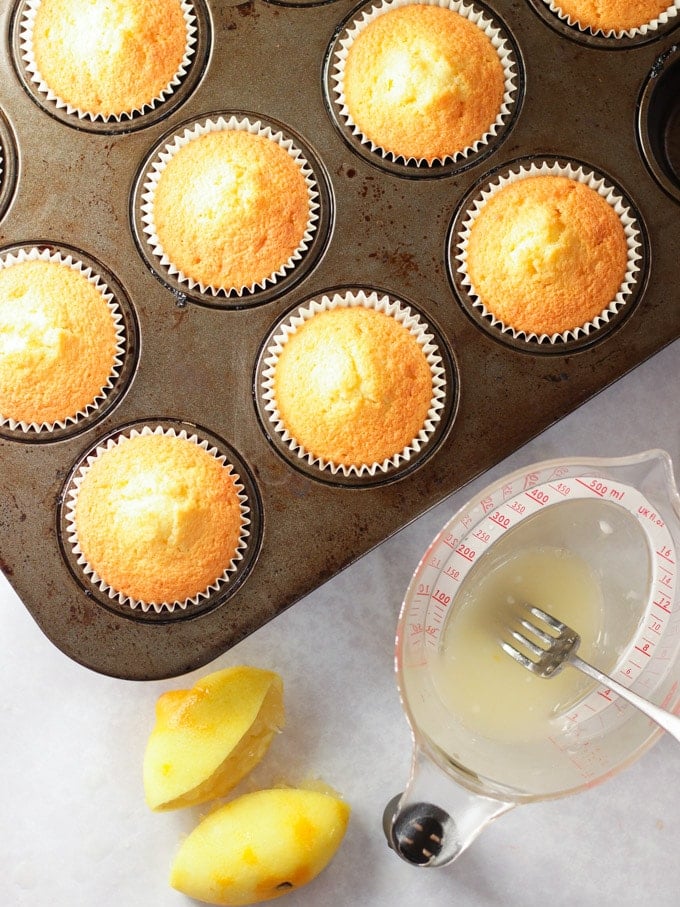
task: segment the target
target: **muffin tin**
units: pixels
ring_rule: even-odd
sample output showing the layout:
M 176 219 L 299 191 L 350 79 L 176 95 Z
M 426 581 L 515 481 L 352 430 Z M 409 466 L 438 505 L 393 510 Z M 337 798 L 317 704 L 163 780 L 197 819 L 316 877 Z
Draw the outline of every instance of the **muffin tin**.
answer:
M 518 96 L 511 120 L 490 149 L 456 165 L 428 169 L 385 162 L 356 143 L 340 124 L 329 89 L 332 47 L 355 7 L 345 0 L 322 3 L 195 0 L 199 34 L 194 61 L 176 94 L 151 114 L 115 123 L 81 122 L 34 95 L 22 66 L 17 24 L 26 0 L 2 6 L 0 65 L 0 253 L 24 244 L 71 251 L 108 276 L 125 313 L 129 349 L 114 399 L 95 416 L 56 434 L 0 430 L 0 566 L 43 631 L 67 655 L 94 670 L 123 678 L 148 679 L 178 675 L 208 662 L 427 509 L 463 485 L 680 335 L 680 310 L 674 298 L 680 262 L 680 100 L 680 60 L 674 40 L 677 17 L 652 33 L 620 40 L 591 36 L 565 26 L 541 0 L 501 0 L 475 5 L 502 24 L 518 57 Z M 233 453 L 247 478 L 256 516 L 246 571 L 205 607 L 176 613 L 130 610 L 95 593 L 67 553 L 62 507 L 79 462 L 92 448 L 133 424 L 180 426 Z M 447 363 L 447 402 L 441 427 L 414 462 L 361 483 L 294 463 L 271 436 L 263 412 L 261 385 L 265 342 L 280 321 L 306 301 L 347 288 L 385 293 L 417 311 L 431 327 Z M 643 262 L 633 297 L 606 328 L 571 343 L 508 342 L 469 312 L 456 281 L 451 252 L 461 208 L 491 177 L 516 161 L 535 158 L 581 163 L 607 178 L 630 202 L 640 226 Z M 287 278 L 259 295 L 204 297 L 156 272 L 140 238 L 139 183 L 155 148 L 185 125 L 221 115 L 241 115 L 275 124 L 298 142 L 312 160 L 321 190 L 321 220 L 313 248 Z

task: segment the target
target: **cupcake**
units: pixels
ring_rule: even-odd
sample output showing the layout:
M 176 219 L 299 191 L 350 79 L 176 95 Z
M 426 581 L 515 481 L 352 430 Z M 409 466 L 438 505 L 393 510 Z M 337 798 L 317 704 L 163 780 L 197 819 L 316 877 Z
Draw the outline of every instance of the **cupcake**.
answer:
M 151 108 L 171 94 L 185 73 L 193 53 L 195 21 L 191 4 L 185 0 L 87 0 L 29 0 L 22 24 L 22 43 L 23 57 L 31 80 L 47 98 L 83 118 L 118 118 Z
M 97 408 L 105 397 L 119 371 L 124 353 L 125 337 L 120 311 L 107 287 L 100 278 L 82 264 L 60 254 L 33 249 L 0 257 L 0 424 L 24 430 L 51 430 L 75 422 Z
M 211 294 L 252 292 L 274 282 L 293 268 L 309 245 L 317 220 L 318 196 L 311 169 L 292 142 L 260 124 L 234 117 L 198 124 L 167 144 L 152 166 L 143 191 L 144 232 L 155 259 L 181 282 Z
M 441 357 L 425 325 L 404 305 L 376 293 L 357 292 L 324 297 L 299 309 L 277 332 L 268 347 L 264 383 L 267 413 L 275 431 L 283 438 L 293 455 L 334 473 L 355 474 L 383 472 L 411 458 L 426 443 L 439 420 L 445 395 L 445 383 Z
M 431 164 L 465 156 L 487 142 L 507 117 L 514 90 L 514 66 L 507 44 L 490 20 L 461 3 L 447 0 L 417 3 L 394 0 L 371 9 L 349 27 L 336 58 L 336 91 L 342 115 L 361 139 L 384 156 Z
M 459 243 L 462 279 L 475 303 L 501 329 L 526 338 L 570 338 L 599 326 L 622 306 L 638 271 L 639 234 L 631 216 L 611 186 L 580 169 L 545 164 L 517 171 L 488 187 L 467 217 Z
M 610 37 L 629 37 L 655 29 L 677 15 L 680 2 L 669 3 L 667 0 L 593 0 L 544 0 L 551 10 L 570 25 L 595 34 L 601 33 Z
M 134 430 L 98 448 L 79 471 L 68 504 L 69 539 L 81 567 L 89 579 L 112 597 L 144 610 L 183 607 L 220 588 L 241 558 L 247 535 L 248 513 L 242 486 L 231 465 L 212 447 L 187 433 L 146 427 L 141 431 Z

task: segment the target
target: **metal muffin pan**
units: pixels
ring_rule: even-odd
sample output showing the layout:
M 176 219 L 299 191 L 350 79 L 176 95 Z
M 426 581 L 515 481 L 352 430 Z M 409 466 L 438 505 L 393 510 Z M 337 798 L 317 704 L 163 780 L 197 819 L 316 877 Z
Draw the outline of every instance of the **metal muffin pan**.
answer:
M 152 117 L 101 127 L 43 110 L 26 84 L 17 55 L 16 15 L 24 3 L 6 4 L 0 14 L 0 135 L 3 181 L 0 190 L 0 251 L 25 243 L 71 249 L 101 266 L 126 301 L 131 340 L 124 388 L 101 416 L 59 436 L 2 431 L 0 441 L 0 566 L 45 634 L 68 656 L 96 671 L 133 680 L 175 676 L 207 663 L 450 493 L 458 489 L 680 335 L 680 309 L 674 297 L 680 273 L 680 154 L 677 141 L 680 71 L 673 35 L 678 19 L 638 41 L 596 41 L 547 18 L 541 0 L 495 0 L 482 7 L 502 23 L 516 48 L 522 82 L 517 112 L 494 148 L 464 165 L 423 174 L 381 166 L 380 158 L 358 151 L 338 123 L 327 91 L 329 47 L 355 5 L 345 0 L 316 4 L 197 1 L 201 35 L 187 90 Z M 145 614 L 113 605 L 90 588 L 64 549 L 61 502 L 78 461 L 101 440 L 139 422 L 187 426 L 235 455 L 247 471 L 256 508 L 256 536 L 246 572 L 225 593 L 196 612 Z M 377 290 L 412 305 L 433 328 L 449 365 L 446 422 L 418 462 L 368 483 L 342 483 L 291 462 L 269 436 L 257 392 L 263 344 L 276 322 L 306 300 L 343 287 Z M 634 206 L 646 243 L 644 265 L 634 299 L 611 328 L 576 344 L 509 344 L 469 316 L 448 267 L 451 232 L 462 202 L 492 174 L 517 159 L 536 156 L 583 162 L 618 185 Z M 203 300 L 157 275 L 139 246 L 134 190 L 145 162 L 160 139 L 182 125 L 226 112 L 244 113 L 278 123 L 303 142 L 322 174 L 324 215 L 321 246 L 294 278 L 259 298 Z

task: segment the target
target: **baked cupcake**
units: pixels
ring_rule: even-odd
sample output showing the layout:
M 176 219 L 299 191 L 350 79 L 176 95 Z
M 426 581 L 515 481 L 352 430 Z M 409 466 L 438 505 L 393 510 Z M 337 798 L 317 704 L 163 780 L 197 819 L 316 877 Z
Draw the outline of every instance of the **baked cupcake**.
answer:
M 311 301 L 286 321 L 269 344 L 263 381 L 269 419 L 294 455 L 320 468 L 349 475 L 384 471 L 410 459 L 426 443 L 439 420 L 445 396 L 445 381 L 441 358 L 425 325 L 403 304 L 376 293 L 344 293 Z
M 105 397 L 121 367 L 125 341 L 122 317 L 114 299 L 103 281 L 82 264 L 60 254 L 34 249 L 0 257 L 0 423 L 24 430 L 51 430 L 75 422 L 97 408 Z
M 516 336 L 567 339 L 602 324 L 623 305 L 638 272 L 639 235 L 633 219 L 613 189 L 583 170 L 546 164 L 518 170 L 488 187 L 466 220 L 459 245 L 464 281 L 477 306 L 500 327 Z
M 247 505 L 240 480 L 224 457 L 194 436 L 160 428 L 135 430 L 98 448 L 79 471 L 68 505 L 69 538 L 80 565 L 90 580 L 120 602 L 158 611 L 190 604 L 220 588 L 241 558 L 248 533 Z
M 110 119 L 141 112 L 154 106 L 170 94 L 186 72 L 195 45 L 193 5 L 185 0 L 81 0 L 29 0 L 22 23 L 22 48 L 27 70 L 32 81 L 47 98 L 81 117 Z
M 655 29 L 677 15 L 680 2 L 669 3 L 668 0 L 544 0 L 551 10 L 570 25 L 583 30 L 615 37 L 629 36 Z
M 204 293 L 246 293 L 274 283 L 295 266 L 308 246 L 317 223 L 318 195 L 311 169 L 294 143 L 260 124 L 234 117 L 195 125 L 166 145 L 149 172 L 143 193 L 143 228 L 154 257 L 173 277 Z
M 515 89 L 513 64 L 508 45 L 490 20 L 459 3 L 415 2 L 392 0 L 370 9 L 352 24 L 337 53 L 335 78 L 338 101 L 344 119 L 365 142 L 384 156 L 422 163 L 444 162 L 468 154 L 489 140 L 507 117 Z

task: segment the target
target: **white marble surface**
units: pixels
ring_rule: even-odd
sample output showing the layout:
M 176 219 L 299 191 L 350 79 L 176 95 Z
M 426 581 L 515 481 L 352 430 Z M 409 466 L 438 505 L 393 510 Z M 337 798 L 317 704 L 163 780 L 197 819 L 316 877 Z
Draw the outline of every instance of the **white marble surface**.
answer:
M 385 845 L 381 825 L 383 806 L 407 781 L 411 738 L 399 704 L 392 669 L 394 631 L 401 598 L 419 556 L 445 521 L 474 491 L 515 468 L 557 455 L 623 455 L 658 446 L 670 452 L 680 479 L 680 342 L 676 342 L 455 496 L 442 504 L 197 674 L 231 664 L 249 663 L 278 670 L 285 680 L 288 722 L 248 784 L 263 786 L 284 778 L 293 784 L 317 774 L 341 791 L 354 809 L 347 835 L 331 867 L 305 889 L 286 895 L 280 904 L 295 907 L 321 904 L 342 907 L 410 907 L 414 905 L 472 907 L 566 905 L 675 907 L 680 901 L 680 746 L 666 737 L 632 767 L 601 786 L 572 798 L 517 808 L 495 822 L 454 865 L 441 869 L 415 869 L 401 862 Z M 187 907 L 191 902 L 167 886 L 168 868 L 179 841 L 195 825 L 202 809 L 155 815 L 145 808 L 140 765 L 158 693 L 191 683 L 192 675 L 173 681 L 134 683 L 99 676 L 70 661 L 43 636 L 5 579 L 0 575 L 0 756 L 2 788 L 0 799 L 0 904 L 6 907 Z

